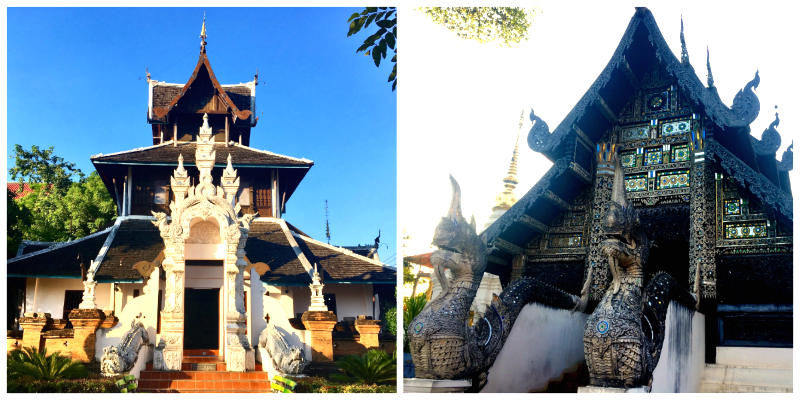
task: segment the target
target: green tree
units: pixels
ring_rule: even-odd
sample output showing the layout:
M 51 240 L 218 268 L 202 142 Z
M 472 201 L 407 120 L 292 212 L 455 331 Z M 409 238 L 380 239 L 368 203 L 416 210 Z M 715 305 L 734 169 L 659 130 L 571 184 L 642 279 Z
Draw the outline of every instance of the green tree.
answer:
M 388 78 L 388 82 L 392 82 L 392 91 L 396 90 L 397 78 L 397 52 L 396 48 L 397 26 L 396 7 L 367 7 L 360 13 L 353 13 L 347 21 L 350 22 L 349 29 L 347 36 L 349 37 L 368 27 L 374 22 L 377 27 L 376 31 L 366 38 L 362 44 L 356 51 L 372 57 L 374 64 L 378 67 L 382 59 L 385 59 L 390 51 L 393 53 L 391 60 L 394 64 L 392 71 Z
M 10 258 L 14 256 L 23 238 L 25 227 L 29 226 L 31 222 L 31 217 L 30 210 L 14 201 L 15 193 L 7 189 L 7 257 Z
M 15 166 L 9 170 L 12 180 L 20 179 L 29 183 L 40 183 L 50 185 L 59 190 L 67 190 L 73 182 L 73 178 L 77 177 L 80 182 L 84 179 L 84 174 L 76 167 L 74 163 L 69 162 L 53 154 L 54 150 L 53 146 L 43 150 L 34 144 L 30 150 L 25 150 L 20 144 L 15 144 L 14 148 L 15 158 Z
M 9 170 L 12 177 L 30 185 L 33 191 L 22 198 L 14 201 L 14 209 L 9 208 L 8 218 L 9 234 L 8 241 L 10 254 L 16 237 L 11 237 L 11 226 L 21 232 L 21 239 L 41 241 L 62 241 L 76 239 L 92 233 L 110 224 L 116 218 L 116 207 L 98 174 L 94 172 L 87 178 L 74 164 L 54 155 L 52 146 L 46 150 L 41 150 L 36 146 L 32 146 L 31 150 L 26 150 L 15 144 L 15 166 Z
M 445 26 L 462 38 L 483 42 L 498 41 L 507 46 L 527 40 L 527 34 L 535 13 L 534 10 L 515 7 L 423 7 L 419 9 L 427 14 L 434 22 Z M 392 84 L 392 90 L 396 90 L 397 78 L 397 48 L 396 44 L 397 32 L 396 7 L 367 7 L 359 13 L 353 13 L 348 20 L 349 24 L 348 37 L 353 35 L 368 27 L 374 22 L 378 29 L 365 39 L 356 51 L 372 57 L 376 67 L 380 65 L 381 60 L 386 58 L 389 51 L 393 53 L 391 60 L 394 64 L 388 79 Z
M 527 40 L 527 34 L 535 13 L 533 10 L 514 7 L 424 7 L 420 9 L 436 23 L 444 26 L 462 38 L 482 42 L 498 41 L 507 46 Z

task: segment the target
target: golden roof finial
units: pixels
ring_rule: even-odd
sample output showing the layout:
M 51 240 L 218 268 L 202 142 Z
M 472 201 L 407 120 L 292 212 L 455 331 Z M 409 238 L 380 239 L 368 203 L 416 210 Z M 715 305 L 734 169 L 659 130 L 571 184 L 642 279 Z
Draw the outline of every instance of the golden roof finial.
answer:
M 204 13 L 201 31 L 200 37 L 201 39 L 201 52 L 205 53 L 206 39 L 207 38 L 206 31 L 206 19 L 205 10 Z

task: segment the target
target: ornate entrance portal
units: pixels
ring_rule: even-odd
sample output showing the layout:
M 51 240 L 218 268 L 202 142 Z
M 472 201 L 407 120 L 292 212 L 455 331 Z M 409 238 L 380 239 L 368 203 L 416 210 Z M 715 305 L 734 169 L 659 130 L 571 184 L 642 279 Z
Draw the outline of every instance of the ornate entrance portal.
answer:
M 194 259 L 193 254 L 212 252 L 223 261 L 222 316 L 225 326 L 222 352 L 229 371 L 253 370 L 255 366 L 254 352 L 246 336 L 246 319 L 244 303 L 244 270 L 247 265 L 244 248 L 253 214 L 238 217 L 240 209 L 235 196 L 239 186 L 239 180 L 228 155 L 228 164 L 221 177 L 221 187 L 214 186 L 211 172 L 216 161 L 211 128 L 206 113 L 198 135 L 195 159 L 199 174 L 199 184 L 191 187 L 188 173 L 183 166 L 183 155 L 179 156 L 178 165 L 170 182 L 175 201 L 170 204 L 171 216 L 161 213 L 153 213 L 165 245 L 163 267 L 166 274 L 165 305 L 161 315 L 162 332 L 156 352 L 156 359 L 163 358 L 163 365 L 158 361 L 154 367 L 166 370 L 180 370 L 183 357 L 184 338 L 194 333 L 185 330 L 185 277 L 187 256 Z

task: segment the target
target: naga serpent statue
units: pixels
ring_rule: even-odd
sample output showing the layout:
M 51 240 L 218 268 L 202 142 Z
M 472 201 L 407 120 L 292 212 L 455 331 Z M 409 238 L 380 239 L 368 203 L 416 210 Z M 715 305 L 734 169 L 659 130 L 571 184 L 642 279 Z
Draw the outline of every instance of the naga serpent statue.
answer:
M 579 298 L 530 277 L 523 277 L 514 281 L 498 296 L 494 297 L 484 316 L 469 327 L 469 311 L 487 264 L 488 247 L 476 232 L 475 222 L 468 223 L 461 214 L 459 185 L 451 175 L 453 195 L 448 213 L 441 221 L 435 231 L 433 242 L 439 249 L 432 254 L 431 261 L 435 267 L 435 272 L 442 285 L 442 295 L 427 304 L 424 308 L 409 324 L 408 339 L 417 378 L 438 379 L 473 379 L 473 386 L 485 382 L 485 374 L 499 353 L 521 309 L 530 302 L 536 301 L 566 309 L 574 307 Z M 444 273 L 445 268 L 452 272 L 452 278 L 448 281 Z
M 601 244 L 601 251 L 608 259 L 612 280 L 603 297 L 586 322 L 584 333 L 584 352 L 590 376 L 590 384 L 594 386 L 619 387 L 650 386 L 653 372 L 658 362 L 664 338 L 666 314 L 670 300 L 675 300 L 693 309 L 695 302 L 690 293 L 678 287 L 674 278 L 664 272 L 657 272 L 643 291 L 644 266 L 648 256 L 650 245 L 636 210 L 625 199 L 624 177 L 618 159 L 615 168 L 611 202 L 602 224 L 604 240 Z M 587 284 L 592 279 L 590 269 Z

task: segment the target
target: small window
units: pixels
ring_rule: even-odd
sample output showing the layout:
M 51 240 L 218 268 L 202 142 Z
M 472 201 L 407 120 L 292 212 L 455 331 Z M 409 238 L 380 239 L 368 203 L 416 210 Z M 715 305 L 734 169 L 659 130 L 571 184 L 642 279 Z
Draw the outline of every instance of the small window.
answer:
M 338 313 L 336 307 L 336 299 L 335 294 L 327 293 L 328 294 L 323 294 L 324 299 L 324 303 L 328 309 L 329 311 L 333 311 L 334 313 L 338 315 Z
M 62 319 L 68 319 L 69 314 L 71 310 L 78 308 L 82 301 L 83 291 L 81 290 L 66 290 L 65 293 L 63 309 Z
M 133 298 L 135 298 L 139 296 L 140 294 L 140 290 L 138 289 L 134 289 L 133 292 Z

